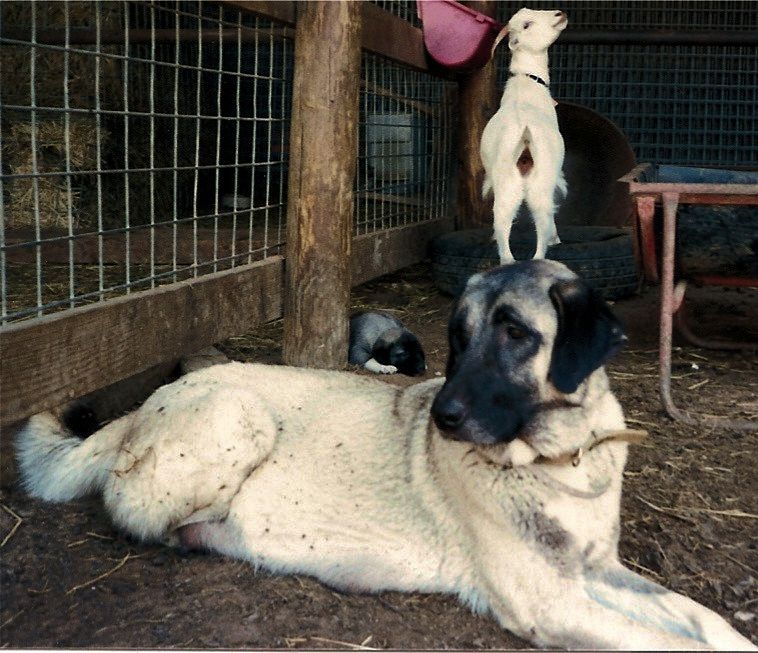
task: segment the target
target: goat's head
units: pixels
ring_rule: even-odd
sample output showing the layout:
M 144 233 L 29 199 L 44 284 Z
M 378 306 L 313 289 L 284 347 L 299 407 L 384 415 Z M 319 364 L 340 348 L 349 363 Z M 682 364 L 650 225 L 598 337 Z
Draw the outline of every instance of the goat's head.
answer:
M 512 51 L 521 50 L 538 53 L 543 52 L 555 41 L 566 26 L 568 21 L 566 14 L 559 10 L 534 10 L 526 8 L 522 8 L 515 14 L 511 18 L 495 40 L 493 51 L 505 36 L 509 36 L 509 47 Z

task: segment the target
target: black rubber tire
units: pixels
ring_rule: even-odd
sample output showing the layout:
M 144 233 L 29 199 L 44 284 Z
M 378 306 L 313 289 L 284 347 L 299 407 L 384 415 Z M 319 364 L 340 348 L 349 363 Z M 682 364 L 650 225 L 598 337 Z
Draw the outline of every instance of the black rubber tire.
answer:
M 638 286 L 638 273 L 635 261 L 631 235 L 622 229 L 611 227 L 565 226 L 558 229 L 562 243 L 548 248 L 546 258 L 562 262 L 602 293 L 606 300 L 617 300 L 635 293 Z M 499 265 L 499 258 L 491 229 L 473 229 L 448 233 L 433 239 L 430 248 L 434 283 L 444 292 L 456 296 L 462 291 L 468 278 L 472 275 Z M 534 234 L 517 233 L 514 228 L 510 242 L 514 257 L 518 260 L 531 258 L 535 245 Z

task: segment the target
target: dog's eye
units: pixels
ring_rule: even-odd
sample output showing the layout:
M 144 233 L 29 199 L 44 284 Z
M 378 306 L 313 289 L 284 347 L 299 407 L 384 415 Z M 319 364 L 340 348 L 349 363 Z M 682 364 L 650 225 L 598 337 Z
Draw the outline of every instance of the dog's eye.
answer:
M 533 24 L 530 20 L 529 22 L 525 22 L 523 26 L 523 29 L 527 29 Z
M 527 335 L 526 331 L 512 324 L 507 326 L 507 332 L 510 339 L 516 340 L 524 339 Z

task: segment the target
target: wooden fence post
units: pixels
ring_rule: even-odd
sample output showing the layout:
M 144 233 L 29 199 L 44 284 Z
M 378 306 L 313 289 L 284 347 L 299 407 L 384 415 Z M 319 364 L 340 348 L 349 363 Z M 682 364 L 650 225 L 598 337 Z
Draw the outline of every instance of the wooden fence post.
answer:
M 289 174 L 283 348 L 283 359 L 286 364 L 334 369 L 344 367 L 347 361 L 351 239 L 354 198 L 353 189 L 356 166 L 361 50 L 361 4 L 358 0 L 324 1 L 298 2 L 297 11 Z
M 496 75 L 494 61 L 490 61 L 481 69 L 463 77 L 459 82 L 459 105 L 460 125 L 458 139 L 458 169 L 457 228 L 471 228 L 491 226 L 492 222 L 491 198 L 483 200 L 481 194 L 484 172 L 479 152 L 482 133 L 487 122 L 497 110 Z M 467 6 L 489 16 L 494 17 L 497 3 L 493 0 L 473 0 L 466 3 Z

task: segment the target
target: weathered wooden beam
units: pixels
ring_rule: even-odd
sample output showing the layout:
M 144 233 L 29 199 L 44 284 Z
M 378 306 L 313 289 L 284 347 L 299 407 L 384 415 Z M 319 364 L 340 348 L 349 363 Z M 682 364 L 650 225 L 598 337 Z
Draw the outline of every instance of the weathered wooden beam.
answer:
M 436 236 L 451 231 L 453 227 L 453 218 L 443 218 L 437 220 L 429 221 L 356 237 L 353 241 L 352 262 L 352 277 L 354 286 L 391 272 L 396 271 L 423 260 L 427 257 L 429 241 Z
M 245 12 L 252 13 L 260 16 L 266 18 L 289 25 L 294 27 L 296 19 L 296 2 L 289 0 L 217 0 L 222 4 L 239 9 Z
M 423 41 L 422 31 L 411 24 L 370 2 L 362 2 L 363 23 L 361 40 L 363 49 L 405 64 L 419 70 L 449 77 L 449 72 L 436 65 L 427 54 Z
M 496 84 L 496 73 L 494 62 L 490 61 L 481 69 L 459 78 L 459 114 L 460 120 L 458 134 L 458 194 L 457 198 L 458 218 L 457 228 L 472 228 L 489 226 L 492 222 L 491 199 L 484 200 L 481 195 L 484 176 L 484 170 L 480 155 L 480 147 L 481 137 L 485 126 L 497 109 Z M 494 18 L 497 3 L 493 0 L 474 0 L 466 3 L 468 7 Z
M 452 78 L 452 73 L 429 58 L 424 47 L 422 30 L 372 3 L 363 1 L 361 5 L 363 24 L 361 39 L 363 49 L 424 72 L 428 72 L 441 77 Z M 225 43 L 234 43 L 240 38 L 245 42 L 293 36 L 292 29 L 296 22 L 296 2 L 289 1 L 241 0 L 217 0 L 228 6 L 269 19 L 286 28 L 272 32 L 245 27 L 238 29 L 230 24 L 222 29 L 222 37 Z M 71 45 L 95 45 L 97 32 L 91 28 L 72 27 L 67 37 L 64 28 L 45 28 L 36 31 L 36 43 L 61 46 L 67 42 Z M 176 30 L 168 28 L 152 30 L 144 28 L 129 29 L 130 43 L 173 42 L 177 36 Z M 203 40 L 217 40 L 220 30 L 212 28 L 197 29 L 183 28 L 178 31 L 179 41 L 197 42 L 198 36 Z M 125 36 L 123 30 L 103 29 L 100 33 L 100 45 L 123 45 Z M 2 38 L 27 42 L 31 40 L 31 33 L 28 28 L 15 28 L 6 26 L 0 34 Z
M 60 404 L 141 372 L 161 362 L 173 360 L 231 336 L 243 333 L 259 323 L 281 316 L 281 291 L 283 276 L 283 258 L 272 257 L 263 261 L 91 305 L 41 317 L 29 322 L 12 323 L 0 329 L 0 424 L 12 423 L 34 413 Z
M 354 201 L 353 188 L 357 151 L 360 68 L 361 3 L 357 0 L 338 2 L 315 0 L 298 4 L 294 62 L 293 109 L 291 122 L 283 345 L 284 363 L 308 367 L 341 368 L 346 363 L 347 355 L 351 228 Z
M 221 28 L 206 28 L 200 29 L 184 28 L 177 30 L 170 28 L 162 28 L 153 30 L 145 28 L 132 28 L 127 31 L 129 44 L 149 44 L 154 40 L 157 44 L 178 42 L 195 43 L 199 40 L 207 42 L 217 42 L 221 39 L 225 44 L 240 42 L 245 43 L 254 43 L 293 37 L 294 31 L 290 28 L 286 27 L 275 30 L 250 28 L 245 26 L 235 27 L 228 26 Z M 37 30 L 34 41 L 39 44 L 62 46 L 68 42 L 69 46 L 84 45 L 94 45 L 99 41 L 96 29 L 76 27 L 70 29 L 67 35 L 65 29 L 49 28 Z M 123 45 L 125 41 L 125 29 L 100 29 L 99 40 L 100 45 Z M 2 33 L 2 38 L 27 42 L 31 41 L 31 32 L 26 28 L 7 28 Z

